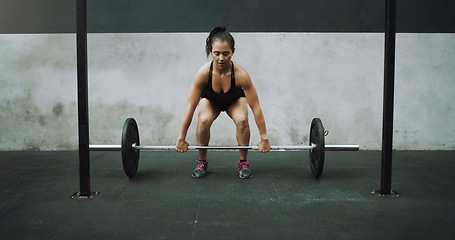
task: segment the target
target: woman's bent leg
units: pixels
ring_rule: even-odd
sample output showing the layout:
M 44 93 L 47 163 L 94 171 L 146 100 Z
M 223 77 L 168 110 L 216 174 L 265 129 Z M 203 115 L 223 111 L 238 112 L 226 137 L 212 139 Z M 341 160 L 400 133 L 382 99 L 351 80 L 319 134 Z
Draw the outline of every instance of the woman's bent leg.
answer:
M 228 111 L 228 115 L 232 118 L 236 126 L 236 135 L 237 141 L 239 146 L 248 146 L 250 139 L 250 130 L 248 120 L 248 108 L 246 98 L 243 97 L 238 99 L 236 103 L 229 107 Z M 247 160 L 247 156 L 248 150 L 246 149 L 239 149 L 240 156 L 240 160 Z
M 208 146 L 210 139 L 210 128 L 213 122 L 220 114 L 220 110 L 207 99 L 203 98 L 199 101 L 198 114 L 198 121 L 196 133 L 197 141 L 198 146 Z M 199 149 L 199 158 L 203 160 L 207 159 L 207 149 Z

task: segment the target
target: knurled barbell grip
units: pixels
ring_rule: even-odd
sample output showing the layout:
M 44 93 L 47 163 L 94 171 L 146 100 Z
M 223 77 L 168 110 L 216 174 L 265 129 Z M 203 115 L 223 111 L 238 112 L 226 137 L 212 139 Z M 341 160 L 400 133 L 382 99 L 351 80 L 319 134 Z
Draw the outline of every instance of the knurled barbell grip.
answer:
M 188 146 L 188 150 L 206 149 L 213 150 L 236 150 L 240 149 L 259 150 L 258 146 Z M 325 145 L 325 151 L 359 151 L 359 145 Z M 315 147 L 314 143 L 312 146 L 271 146 L 271 151 L 285 151 L 287 150 L 292 151 L 307 150 L 311 150 Z M 121 151 L 121 145 L 90 145 L 89 147 L 91 151 Z M 136 149 L 143 150 L 175 150 L 175 146 L 137 146 L 134 144 L 131 146 Z
M 196 150 L 200 149 L 215 150 L 237 150 L 242 149 L 255 150 L 259 150 L 259 146 L 188 146 L 188 150 Z M 309 150 L 313 149 L 313 146 L 271 146 L 271 150 L 273 151 L 298 150 Z M 175 150 L 175 146 L 137 146 L 133 145 L 132 147 L 137 149 L 144 150 Z

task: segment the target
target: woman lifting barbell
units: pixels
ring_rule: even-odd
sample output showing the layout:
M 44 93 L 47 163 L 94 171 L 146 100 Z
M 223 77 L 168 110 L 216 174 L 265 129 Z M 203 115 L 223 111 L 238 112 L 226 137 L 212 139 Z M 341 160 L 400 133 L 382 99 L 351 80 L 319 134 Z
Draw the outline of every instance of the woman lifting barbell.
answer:
M 185 111 L 178 139 L 176 145 L 176 150 L 180 152 L 186 152 L 189 144 L 185 139 L 196 108 L 198 105 L 198 121 L 196 133 L 198 146 L 208 146 L 210 138 L 210 128 L 213 122 L 219 115 L 224 110 L 234 122 L 236 126 L 236 137 L 239 146 L 249 146 L 250 132 L 248 121 L 248 104 L 252 111 L 262 140 L 257 144 L 260 152 L 268 152 L 270 149 L 270 144 L 267 136 L 265 120 L 259 102 L 258 95 L 250 77 L 246 70 L 238 64 L 231 61 L 233 55 L 235 50 L 234 46 L 235 42 L 234 39 L 224 26 L 218 26 L 212 29 L 207 39 L 205 48 L 207 56 L 211 55 L 214 60 L 201 66 L 195 76 L 192 84 L 190 88 L 186 111 Z M 240 178 L 252 178 L 253 174 L 249 166 L 247 159 L 248 149 L 239 149 L 240 159 L 236 166 L 238 169 Z M 199 155 L 197 162 L 197 166 L 194 170 L 192 176 L 195 178 L 201 178 L 206 176 L 207 169 L 208 165 L 207 160 L 207 149 L 198 149 Z

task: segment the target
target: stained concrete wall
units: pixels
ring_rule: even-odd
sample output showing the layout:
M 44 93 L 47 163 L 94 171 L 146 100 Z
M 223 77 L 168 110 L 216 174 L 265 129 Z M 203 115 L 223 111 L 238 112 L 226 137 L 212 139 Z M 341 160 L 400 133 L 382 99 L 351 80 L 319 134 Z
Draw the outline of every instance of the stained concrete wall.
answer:
M 327 144 L 359 144 L 362 149 L 381 149 L 384 34 L 377 33 L 232 33 L 236 39 L 236 51 L 233 60 L 248 70 L 258 91 L 271 142 L 275 145 L 308 144 L 309 125 L 313 117 L 320 117 L 330 134 L 326 139 Z M 208 61 L 204 54 L 205 33 L 161 33 L 117 34 L 89 34 L 89 73 L 90 139 L 92 144 L 119 144 L 123 121 L 128 117 L 136 117 L 141 133 L 142 145 L 173 145 L 176 140 L 184 110 L 189 86 L 198 67 Z M 33 35 L 0 35 L 0 108 L 0 150 L 77 150 L 77 108 L 75 34 L 37 34 Z M 394 149 L 455 150 L 455 111 L 453 107 L 455 100 L 455 34 L 397 34 L 394 139 Z M 222 114 L 212 127 L 212 145 L 235 145 L 235 127 L 226 114 Z M 250 112 L 251 145 L 260 140 L 253 118 Z M 187 140 L 195 145 L 195 116 Z

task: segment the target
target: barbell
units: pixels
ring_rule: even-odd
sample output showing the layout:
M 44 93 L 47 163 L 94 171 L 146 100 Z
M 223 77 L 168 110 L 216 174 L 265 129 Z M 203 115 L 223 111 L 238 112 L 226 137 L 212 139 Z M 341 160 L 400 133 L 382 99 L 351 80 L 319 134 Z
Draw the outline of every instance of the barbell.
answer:
M 162 150 L 175 150 L 175 146 L 141 146 L 140 143 L 138 125 L 134 118 L 127 118 L 123 125 L 121 145 L 89 145 L 90 151 L 121 151 L 122 155 L 122 162 L 124 171 L 129 178 L 134 178 L 137 174 L 140 152 L 141 150 L 145 151 Z M 311 123 L 310 128 L 310 144 L 307 146 L 271 146 L 270 151 L 296 151 L 309 150 L 311 172 L 312 171 L 314 178 L 319 178 L 322 173 L 324 165 L 325 151 L 359 151 L 359 145 L 325 145 L 325 137 L 327 133 L 323 128 L 322 121 L 318 118 L 314 118 Z M 258 150 L 258 146 L 188 146 L 188 150 L 208 149 L 213 150 L 237 150 L 241 149 Z

